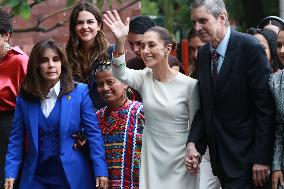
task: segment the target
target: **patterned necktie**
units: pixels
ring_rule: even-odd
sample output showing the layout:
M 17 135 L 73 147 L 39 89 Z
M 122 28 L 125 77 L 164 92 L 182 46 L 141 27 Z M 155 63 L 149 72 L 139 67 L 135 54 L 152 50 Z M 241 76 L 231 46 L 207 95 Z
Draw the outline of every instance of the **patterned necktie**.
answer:
M 216 83 L 216 82 L 218 75 L 218 69 L 217 71 L 218 67 L 218 63 L 219 53 L 215 50 L 213 50 L 212 53 L 213 67 L 211 75 L 213 84 L 214 86 Z

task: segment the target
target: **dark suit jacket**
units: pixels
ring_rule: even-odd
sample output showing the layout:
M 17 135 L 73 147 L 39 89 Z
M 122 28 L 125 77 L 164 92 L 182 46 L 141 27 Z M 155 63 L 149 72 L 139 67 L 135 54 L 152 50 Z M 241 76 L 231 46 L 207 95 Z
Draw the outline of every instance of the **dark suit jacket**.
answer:
M 210 46 L 207 44 L 201 48 L 198 55 L 199 73 L 199 84 L 201 104 L 201 108 L 196 115 L 194 119 L 189 137 L 187 142 L 194 142 L 199 150 L 203 151 L 205 148 L 204 144 L 208 144 L 209 148 L 213 172 L 216 175 L 225 175 L 231 178 L 238 178 L 251 173 L 253 163 L 270 165 L 272 160 L 273 140 L 274 129 L 273 131 L 274 110 L 272 98 L 269 89 L 268 81 L 271 69 L 264 50 L 256 39 L 251 36 L 231 30 L 231 34 L 228 45 L 224 61 L 219 73 L 215 90 L 212 86 L 211 75 L 211 69 Z

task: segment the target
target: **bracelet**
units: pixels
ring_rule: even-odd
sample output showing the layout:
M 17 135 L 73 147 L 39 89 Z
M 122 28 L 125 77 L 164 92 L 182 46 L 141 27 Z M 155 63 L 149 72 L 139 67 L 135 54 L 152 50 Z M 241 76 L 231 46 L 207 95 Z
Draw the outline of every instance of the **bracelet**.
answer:
M 120 52 L 114 51 L 113 54 L 114 57 L 117 58 L 124 54 L 124 52 Z

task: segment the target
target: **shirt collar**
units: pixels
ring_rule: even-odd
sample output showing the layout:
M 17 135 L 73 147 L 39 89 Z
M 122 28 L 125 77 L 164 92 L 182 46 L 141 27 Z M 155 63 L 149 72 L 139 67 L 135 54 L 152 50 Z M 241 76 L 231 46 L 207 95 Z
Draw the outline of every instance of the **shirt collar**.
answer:
M 218 46 L 217 49 L 214 49 L 210 43 L 210 51 L 213 52 L 211 51 L 216 50 L 220 56 L 225 57 L 225 55 L 227 48 L 231 32 L 231 30 L 229 26 L 227 30 L 227 31 L 224 37 L 221 42 Z
M 54 85 L 55 86 L 51 88 L 47 96 L 48 97 L 58 97 L 60 92 L 60 80 Z

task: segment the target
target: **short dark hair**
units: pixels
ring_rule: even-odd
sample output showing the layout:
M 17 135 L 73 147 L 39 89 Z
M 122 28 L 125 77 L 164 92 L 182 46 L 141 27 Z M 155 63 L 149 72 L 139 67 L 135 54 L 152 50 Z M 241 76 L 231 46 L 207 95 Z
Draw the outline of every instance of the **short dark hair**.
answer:
M 0 8 L 0 33 L 1 35 L 5 33 L 11 33 L 13 30 L 12 22 L 12 18 L 10 14 L 6 11 L 4 9 Z
M 32 50 L 29 58 L 26 77 L 24 79 L 21 86 L 20 93 L 23 97 L 28 100 L 39 99 L 44 98 L 44 89 L 42 83 L 43 79 L 41 77 L 38 69 L 42 59 L 44 52 L 48 49 L 52 49 L 57 52 L 60 58 L 61 62 L 61 68 L 60 83 L 61 87 L 60 96 L 70 93 L 74 89 L 74 84 L 72 76 L 72 72 L 70 66 L 67 61 L 67 58 L 63 50 L 60 46 L 55 40 L 51 39 L 47 39 L 39 42 L 34 46 Z
M 148 16 L 139 15 L 134 17 L 130 20 L 129 28 L 129 32 L 135 33 L 138 34 L 143 34 L 150 28 L 156 26 L 155 22 Z
M 192 38 L 193 38 L 197 36 L 198 36 L 198 32 L 193 28 L 189 31 L 187 38 L 189 42 Z

